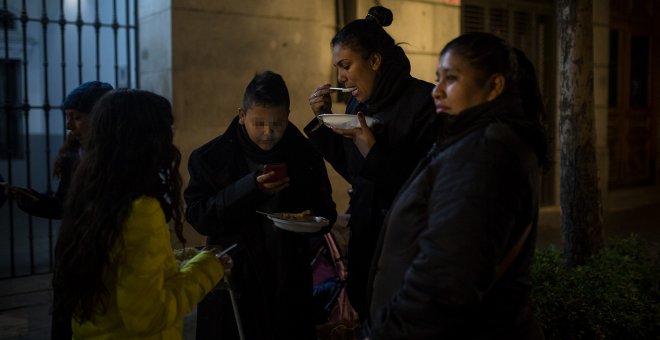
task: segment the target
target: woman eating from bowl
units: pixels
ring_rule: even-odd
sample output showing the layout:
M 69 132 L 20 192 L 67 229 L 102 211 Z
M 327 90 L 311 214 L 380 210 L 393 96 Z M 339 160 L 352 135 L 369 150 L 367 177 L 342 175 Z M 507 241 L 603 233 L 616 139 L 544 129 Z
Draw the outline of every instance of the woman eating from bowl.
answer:
M 330 129 L 315 118 L 304 130 L 311 141 L 339 174 L 351 184 L 352 190 L 348 212 L 350 219 L 348 224 L 351 234 L 348 250 L 348 275 L 347 292 L 353 306 L 363 319 L 367 314 L 367 306 L 365 301 L 366 281 L 380 227 L 395 195 L 418 161 L 429 149 L 437 132 L 436 117 L 432 100 L 428 94 L 434 85 L 410 76 L 410 63 L 404 51 L 382 27 L 392 24 L 393 16 L 389 9 L 378 6 L 370 9 L 366 18 L 353 21 L 340 30 L 331 41 L 333 63 L 337 70 L 337 80 L 346 88 L 352 88 L 346 110 L 347 114 L 358 115 L 360 127 L 345 129 Z M 331 113 L 330 84 L 324 84 L 315 89 L 308 100 L 315 116 Z M 365 117 L 373 117 L 379 121 L 369 129 Z

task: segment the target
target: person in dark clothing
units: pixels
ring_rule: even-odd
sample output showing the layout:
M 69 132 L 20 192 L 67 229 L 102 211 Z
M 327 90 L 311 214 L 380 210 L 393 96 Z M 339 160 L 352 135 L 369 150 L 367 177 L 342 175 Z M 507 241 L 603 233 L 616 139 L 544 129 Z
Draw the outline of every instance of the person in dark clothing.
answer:
M 371 339 L 541 339 L 543 335 L 533 318 L 529 304 L 530 271 L 537 233 L 539 188 L 542 169 L 549 164 L 546 134 L 541 121 L 544 110 L 533 66 L 522 52 L 512 49 L 501 39 L 486 33 L 467 33 L 449 42 L 441 52 L 437 73 L 438 79 L 432 95 L 439 114 L 447 118 L 447 123 L 431 151 L 420 163 L 395 199 L 382 231 L 370 280 L 372 286 L 370 297 L 371 318 L 365 333 Z
M 354 129 L 332 129 L 323 125 L 315 118 L 304 129 L 310 140 L 337 172 L 351 184 L 352 192 L 348 208 L 350 237 L 347 254 L 347 293 L 351 303 L 362 319 L 366 318 L 368 310 L 366 302 L 366 284 L 375 246 L 383 219 L 389 208 L 394 197 L 417 163 L 430 148 L 437 130 L 435 110 L 429 94 L 433 88 L 432 84 L 410 76 L 410 63 L 403 50 L 383 28 L 392 22 L 393 16 L 390 10 L 379 5 L 370 9 L 366 18 L 353 21 L 340 30 L 331 41 L 333 61 L 338 73 L 337 78 L 347 88 L 353 88 L 346 110 L 346 114 L 357 114 L 362 125 Z M 330 83 L 315 89 L 308 100 L 315 115 L 331 113 Z M 364 116 L 372 117 L 381 122 L 370 128 L 366 127 Z
M 63 202 L 73 174 L 83 152 L 85 139 L 89 129 L 90 113 L 95 103 L 106 93 L 113 89 L 110 84 L 98 81 L 90 81 L 80 85 L 68 94 L 62 105 L 66 119 L 66 127 L 69 131 L 55 161 L 53 176 L 60 179 L 55 194 L 42 194 L 30 188 L 17 187 L 9 185 L 6 190 L 9 195 L 16 201 L 18 207 L 25 212 L 33 216 L 52 219 L 61 219 Z
M 69 131 L 55 161 L 53 176 L 60 179 L 55 194 L 48 194 L 40 193 L 32 189 L 7 185 L 6 190 L 7 194 L 14 199 L 20 209 L 33 216 L 51 219 L 62 219 L 63 206 L 73 175 L 83 153 L 90 126 L 91 119 L 90 114 L 95 103 L 104 95 L 113 89 L 110 84 L 98 81 L 89 81 L 78 86 L 67 95 L 62 105 L 66 120 L 66 127 Z M 51 339 L 71 339 L 72 335 L 70 317 L 52 313 Z M 55 247 L 55 261 L 59 256 L 62 246 L 59 237 Z M 54 304 L 58 299 L 58 293 L 54 288 L 53 293 Z
M 4 205 L 7 199 L 6 193 L 5 192 L 4 187 L 6 184 L 3 176 L 0 173 L 0 185 L 2 186 L 2 190 L 0 190 L 0 208 Z
M 331 195 L 331 188 L 323 159 L 297 128 L 289 120 L 289 94 L 281 75 L 267 71 L 256 75 L 247 86 L 239 113 L 224 133 L 192 152 L 189 161 L 190 183 L 184 194 L 187 220 L 199 233 L 207 236 L 207 244 L 225 247 L 237 242 L 237 247 L 230 253 L 235 263 L 229 281 L 234 294 L 246 339 L 317 339 L 312 302 L 312 281 L 308 238 L 327 233 L 336 219 L 335 205 Z M 237 339 L 239 335 L 235 321 L 229 294 L 226 290 L 216 290 L 206 296 L 197 309 L 197 339 Z M 331 222 L 316 233 L 296 233 L 276 228 L 270 220 L 255 211 L 296 213 L 305 212 L 326 218 Z M 264 164 L 285 163 L 288 176 L 273 182 L 276 172 L 263 172 Z

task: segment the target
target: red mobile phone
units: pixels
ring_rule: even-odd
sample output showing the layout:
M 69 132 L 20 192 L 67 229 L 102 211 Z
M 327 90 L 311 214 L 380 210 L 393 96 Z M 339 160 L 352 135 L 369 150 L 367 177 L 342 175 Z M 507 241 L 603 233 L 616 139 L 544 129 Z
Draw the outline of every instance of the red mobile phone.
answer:
M 272 177 L 268 179 L 267 183 L 278 181 L 286 177 L 287 177 L 287 170 L 286 163 L 272 163 L 264 165 L 263 174 L 265 174 L 269 172 L 274 171 L 275 173 Z

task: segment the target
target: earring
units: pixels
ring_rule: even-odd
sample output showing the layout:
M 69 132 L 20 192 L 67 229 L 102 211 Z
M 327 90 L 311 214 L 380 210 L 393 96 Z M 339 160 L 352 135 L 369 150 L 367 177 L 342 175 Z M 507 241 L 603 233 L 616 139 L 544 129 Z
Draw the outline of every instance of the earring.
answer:
M 240 107 L 236 110 L 238 111 L 239 120 L 239 124 L 244 124 L 244 116 L 245 116 L 243 111 Z

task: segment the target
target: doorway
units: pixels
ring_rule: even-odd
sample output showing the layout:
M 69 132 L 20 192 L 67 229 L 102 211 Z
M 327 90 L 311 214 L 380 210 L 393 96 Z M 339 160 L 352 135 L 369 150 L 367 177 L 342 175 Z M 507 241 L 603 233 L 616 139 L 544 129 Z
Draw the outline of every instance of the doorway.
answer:
M 610 46 L 608 132 L 609 166 L 609 189 L 615 189 L 654 184 L 656 175 L 657 153 L 656 149 L 657 113 L 654 109 L 653 96 L 654 79 L 658 77 L 656 69 L 658 65 L 653 65 L 653 47 L 654 39 L 653 0 L 637 0 L 633 1 L 613 0 L 610 3 Z

